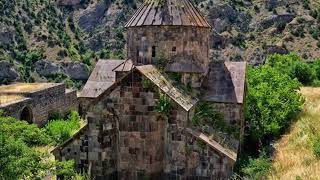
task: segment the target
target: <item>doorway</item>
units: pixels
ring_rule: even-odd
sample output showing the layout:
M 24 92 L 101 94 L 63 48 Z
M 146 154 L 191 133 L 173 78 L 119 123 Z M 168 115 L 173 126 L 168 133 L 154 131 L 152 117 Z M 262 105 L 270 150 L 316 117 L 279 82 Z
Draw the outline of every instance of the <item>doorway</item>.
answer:
M 20 116 L 20 120 L 24 120 L 28 122 L 30 124 L 34 123 L 33 122 L 33 120 L 32 111 L 30 107 L 24 107 L 22 111 L 21 112 Z

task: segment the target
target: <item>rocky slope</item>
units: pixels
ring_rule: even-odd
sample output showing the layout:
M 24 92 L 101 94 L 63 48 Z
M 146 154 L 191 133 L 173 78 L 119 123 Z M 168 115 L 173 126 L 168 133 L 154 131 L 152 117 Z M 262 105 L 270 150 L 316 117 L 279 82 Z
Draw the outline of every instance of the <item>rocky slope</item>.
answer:
M 125 58 L 125 41 L 123 25 L 142 2 L 135 0 L 14 0 L 2 0 L 0 4 L 0 83 L 15 81 L 65 81 L 71 86 L 79 84 L 87 79 L 93 65 L 98 58 Z M 214 28 L 212 32 L 211 55 L 212 60 L 219 61 L 227 60 L 234 61 L 245 60 L 255 65 L 263 63 L 268 53 L 287 53 L 291 51 L 297 52 L 306 60 L 311 61 L 320 56 L 320 4 L 317 0 L 194 0 L 198 7 L 205 15 Z

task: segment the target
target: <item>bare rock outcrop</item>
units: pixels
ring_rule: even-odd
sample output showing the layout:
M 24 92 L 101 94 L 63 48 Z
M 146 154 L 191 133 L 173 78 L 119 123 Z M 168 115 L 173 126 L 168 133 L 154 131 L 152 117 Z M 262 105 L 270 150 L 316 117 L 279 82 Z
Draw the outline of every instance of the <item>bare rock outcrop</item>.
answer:
M 15 29 L 6 25 L 2 23 L 0 23 L 0 44 L 11 44 L 13 41 L 14 35 L 15 33 Z
M 0 81 L 6 80 L 7 81 L 14 81 L 18 79 L 19 75 L 15 69 L 14 70 L 14 65 L 9 61 L 0 61 Z
M 78 80 L 87 80 L 89 78 L 90 72 L 90 71 L 87 65 L 83 63 L 79 62 L 70 62 L 65 64 L 65 72 L 71 79 Z
M 54 62 L 47 60 L 42 60 L 35 63 L 35 70 L 40 76 L 44 76 L 46 77 L 51 76 L 57 74 L 63 73 L 62 67 L 58 64 Z
M 109 6 L 106 2 L 107 1 L 99 1 L 94 7 L 90 7 L 81 13 L 78 19 L 78 24 L 81 29 L 87 32 L 88 32 L 94 29 L 102 24 L 102 21 L 105 15 L 105 13 L 108 9 L 108 5 Z

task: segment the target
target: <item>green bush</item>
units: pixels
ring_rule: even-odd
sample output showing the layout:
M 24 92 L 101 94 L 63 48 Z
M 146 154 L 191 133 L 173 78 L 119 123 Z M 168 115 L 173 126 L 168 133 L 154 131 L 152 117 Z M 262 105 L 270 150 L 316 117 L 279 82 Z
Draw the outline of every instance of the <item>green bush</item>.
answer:
M 320 59 L 315 60 L 312 64 L 312 66 L 315 72 L 317 79 L 320 80 Z
M 19 179 L 39 179 L 43 178 L 45 174 L 42 172 L 50 165 L 42 161 L 45 155 L 41 153 L 35 151 L 31 148 L 26 145 L 22 140 L 14 138 L 14 137 L 2 134 L 0 134 L 0 145 L 1 143 L 0 150 L 0 179 L 12 180 Z
M 288 127 L 293 119 L 298 113 L 300 111 L 304 101 L 302 97 L 298 92 L 300 84 L 296 79 L 293 79 L 287 74 L 277 70 L 278 69 L 267 65 L 254 69 L 249 67 L 248 74 L 248 91 L 246 99 L 246 107 L 245 114 L 246 120 L 249 124 L 249 135 L 253 141 L 260 141 L 269 136 L 274 137 L 280 135 L 283 130 Z
M 74 132 L 80 128 L 80 118 L 78 113 L 74 111 L 72 111 L 67 120 L 60 119 L 56 120 L 52 120 L 48 122 L 44 129 L 47 135 L 48 134 L 50 136 L 53 142 L 51 143 L 56 144 L 60 144 L 62 143 L 71 137 Z
M 68 54 L 71 59 L 75 61 L 77 61 L 81 60 L 81 56 L 80 56 L 78 51 L 74 46 L 70 46 L 68 49 Z
M 170 98 L 165 95 L 166 94 L 160 93 L 160 95 L 158 101 L 156 103 L 155 110 L 160 113 L 169 113 L 171 109 L 171 105 Z
M 293 77 L 295 77 L 299 80 L 298 81 L 305 85 L 310 85 L 314 81 L 316 77 L 314 69 L 307 64 L 302 62 L 298 62 L 294 63 L 292 71 Z
M 297 78 L 298 81 L 305 85 L 310 85 L 315 80 L 316 76 L 314 69 L 304 62 L 301 59 L 297 54 L 291 53 L 287 55 L 281 55 L 277 54 L 271 55 L 267 58 L 266 65 L 267 66 L 269 66 L 273 68 L 280 73 L 289 75 L 292 79 Z
M 266 179 L 266 176 L 270 170 L 272 166 L 272 162 L 270 158 L 268 158 L 264 153 L 257 158 L 255 159 L 251 158 L 250 157 L 249 162 L 244 168 L 243 166 L 242 172 L 247 179 L 257 180 Z
M 8 136 L 12 137 L 17 140 L 19 140 L 25 143 L 29 146 L 33 146 L 46 145 L 50 142 L 50 137 L 46 135 L 43 131 L 34 124 L 29 124 L 25 121 L 16 120 L 15 118 L 9 117 L 0 117 L 0 134 L 4 136 Z
M 205 126 L 226 132 L 228 128 L 226 123 L 225 123 L 223 115 L 215 108 L 207 102 L 201 101 L 199 102 L 198 102 L 195 110 L 195 114 L 192 119 L 192 124 L 201 127 L 207 127 Z
M 74 168 L 74 161 L 72 160 L 68 161 L 64 161 L 58 162 L 55 163 L 56 170 L 56 172 L 55 174 L 60 178 L 68 180 L 71 179 L 76 179 L 74 178 L 78 175 L 77 174 Z
M 35 146 L 43 146 L 49 144 L 49 138 L 42 129 L 39 128 L 34 125 L 27 124 L 26 122 L 15 119 L 11 117 L 3 117 L 4 113 L 1 110 L 0 115 L 0 179 L 12 180 L 21 179 L 42 179 L 49 174 L 56 175 L 54 174 L 62 175 L 66 179 L 73 179 L 70 177 L 77 177 L 75 171 L 73 167 L 73 161 L 54 162 L 49 159 L 47 153 L 43 153 L 36 150 Z M 75 121 L 78 117 L 76 113 L 72 113 L 70 116 L 70 121 Z

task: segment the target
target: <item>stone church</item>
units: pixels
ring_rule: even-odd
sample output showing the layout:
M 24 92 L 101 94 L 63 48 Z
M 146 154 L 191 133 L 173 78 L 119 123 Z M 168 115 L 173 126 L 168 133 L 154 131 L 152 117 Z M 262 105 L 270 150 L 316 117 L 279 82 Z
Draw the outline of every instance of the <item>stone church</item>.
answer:
M 70 139 L 52 151 L 57 160 L 75 160 L 77 171 L 86 172 L 95 179 L 133 180 L 139 179 L 227 179 L 231 177 L 234 165 L 239 151 L 244 121 L 244 106 L 246 66 L 246 62 L 218 62 L 210 61 L 209 55 L 211 26 L 195 6 L 188 0 L 164 0 L 160 1 L 147 1 L 142 4 L 126 24 L 127 36 L 127 60 L 99 60 L 80 96 L 80 111 L 87 120 L 87 124 Z M 225 132 L 208 131 L 203 127 L 194 124 L 194 119 L 199 110 L 197 105 L 204 102 L 221 114 L 224 123 L 236 127 L 236 135 L 232 135 Z

